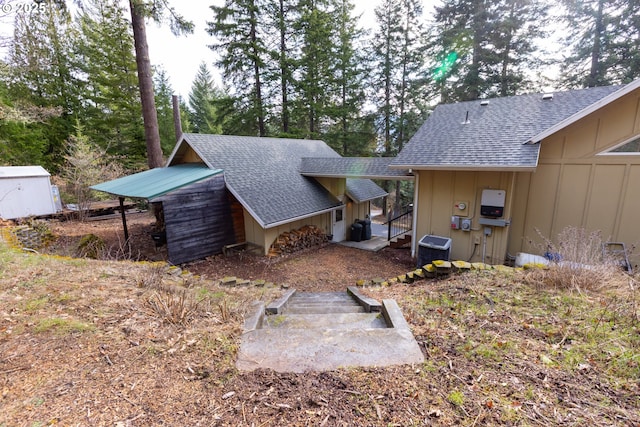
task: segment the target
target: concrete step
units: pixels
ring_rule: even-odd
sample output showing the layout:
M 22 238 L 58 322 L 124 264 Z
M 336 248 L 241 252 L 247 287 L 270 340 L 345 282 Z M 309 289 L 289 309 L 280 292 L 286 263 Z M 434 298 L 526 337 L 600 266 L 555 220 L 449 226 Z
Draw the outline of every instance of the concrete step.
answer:
M 384 328 L 362 329 L 296 329 L 262 328 L 244 333 L 236 364 L 241 371 L 249 371 L 259 368 L 269 368 L 279 372 L 297 372 L 335 370 L 342 367 L 361 366 L 371 366 L 375 367 L 406 364 L 421 364 L 425 358 L 409 329 Z
M 380 313 L 334 313 L 326 314 L 285 314 L 265 316 L 263 323 L 263 328 L 280 329 L 314 329 L 337 330 L 387 328 L 387 323 Z
M 343 301 L 333 306 L 329 304 L 306 304 L 317 309 L 330 307 L 333 311 L 325 314 L 311 313 L 297 314 L 289 312 L 288 301 L 295 294 L 293 289 L 271 305 L 272 309 L 265 309 L 264 303 L 255 302 L 253 314 L 246 319 L 236 366 L 241 370 L 251 370 L 259 368 L 269 368 L 281 372 L 297 372 L 331 370 L 352 366 L 384 366 L 422 363 L 424 358 L 419 345 L 415 340 L 395 300 L 384 300 L 379 305 L 380 312 L 341 313 L 334 311 L 342 307 L 347 308 Z M 347 289 L 352 299 L 368 300 L 363 305 L 371 305 L 376 302 L 359 294 L 358 289 Z M 310 301 L 321 298 L 300 293 L 301 298 Z
M 331 299 L 352 299 L 344 292 L 295 292 L 291 297 L 291 299 L 318 299 L 322 300 Z
M 285 314 L 309 314 L 352 313 L 366 313 L 363 307 L 357 304 L 346 304 L 326 305 L 328 304 L 320 305 L 297 305 L 288 305 L 283 312 Z
M 294 293 L 288 300 L 282 311 L 283 314 L 318 314 L 341 313 L 365 313 L 364 309 L 352 296 L 345 292 L 315 293 L 305 293 Z
M 311 303 L 315 302 L 322 303 L 328 303 L 351 302 L 355 302 L 355 300 L 345 292 L 340 295 L 330 294 L 325 296 L 317 294 L 306 295 L 303 293 L 294 294 L 289 300 L 289 304 L 296 302 L 305 303 Z

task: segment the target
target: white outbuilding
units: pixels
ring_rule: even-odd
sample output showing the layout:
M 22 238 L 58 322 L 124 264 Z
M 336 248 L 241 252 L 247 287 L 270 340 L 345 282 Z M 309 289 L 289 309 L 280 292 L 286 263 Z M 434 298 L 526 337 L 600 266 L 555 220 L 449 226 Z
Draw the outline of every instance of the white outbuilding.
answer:
M 57 190 L 50 182 L 50 175 L 42 166 L 0 166 L 0 218 L 11 219 L 53 214 L 61 210 L 61 205 Z

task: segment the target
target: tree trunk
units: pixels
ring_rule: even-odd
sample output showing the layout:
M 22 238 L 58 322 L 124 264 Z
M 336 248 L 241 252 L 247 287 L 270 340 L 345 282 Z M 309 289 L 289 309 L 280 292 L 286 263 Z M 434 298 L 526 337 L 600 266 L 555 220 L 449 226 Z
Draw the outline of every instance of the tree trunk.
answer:
M 598 7 L 595 24 L 592 49 L 591 50 L 591 65 L 589 75 L 584 86 L 587 87 L 595 87 L 600 85 L 603 79 L 602 64 L 601 65 L 602 55 L 602 40 L 604 36 L 605 28 L 603 7 L 604 9 L 603 0 L 598 0 Z
M 282 108 L 282 132 L 288 135 L 289 129 L 289 107 L 288 94 L 289 78 L 290 74 L 289 65 L 287 61 L 287 52 L 285 14 L 286 13 L 283 0 L 279 0 L 279 11 L 280 15 L 279 20 L 280 42 L 280 70 L 281 74 Z
M 258 132 L 260 137 L 266 136 L 266 130 L 264 112 L 264 102 L 262 94 L 262 89 L 260 71 L 261 71 L 259 53 L 257 47 L 258 40 L 257 35 L 257 20 L 255 3 L 252 2 L 250 13 L 251 13 L 250 21 L 251 25 L 250 32 L 251 47 L 253 56 L 254 80 L 257 111 L 258 127 Z
M 141 99 L 148 163 L 150 169 L 164 166 L 160 141 L 159 130 L 155 102 L 153 86 L 151 65 L 149 55 L 149 50 L 146 35 L 146 30 L 142 5 L 136 0 L 129 0 L 133 31 L 136 56 L 138 80 Z

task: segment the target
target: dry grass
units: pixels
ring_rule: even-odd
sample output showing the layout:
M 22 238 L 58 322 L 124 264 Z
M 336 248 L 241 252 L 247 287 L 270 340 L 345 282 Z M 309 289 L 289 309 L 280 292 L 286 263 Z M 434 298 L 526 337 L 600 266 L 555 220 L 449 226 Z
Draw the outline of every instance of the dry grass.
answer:
M 199 314 L 200 310 L 200 304 L 193 296 L 190 291 L 185 288 L 177 292 L 166 291 L 154 291 L 147 300 L 147 303 L 158 316 L 164 321 L 177 326 L 187 327 Z
M 111 426 L 202 425 L 239 426 L 401 426 L 422 425 L 445 426 L 597 426 L 634 427 L 640 424 L 640 310 L 637 278 L 622 274 L 598 288 L 562 288 L 545 278 L 551 271 L 474 272 L 441 280 L 419 281 L 410 286 L 368 287 L 362 291 L 375 299 L 393 298 L 398 302 L 427 359 L 422 365 L 381 368 L 347 368 L 323 373 L 281 374 L 271 371 L 237 372 L 235 365 L 243 320 L 253 300 L 271 301 L 283 293 L 276 287 L 222 287 L 207 278 L 184 275 L 164 265 L 47 257 L 0 247 L 0 426 L 71 425 Z M 312 268 L 343 263 L 346 272 L 378 276 L 371 265 L 361 271 L 363 261 L 354 254 L 352 265 L 343 252 L 325 251 L 315 251 L 283 261 L 277 266 L 294 277 L 306 277 Z M 236 271 L 224 270 L 241 278 L 247 267 L 239 263 Z M 352 283 L 335 280 L 335 290 Z
M 563 229 L 554 240 L 541 236 L 544 240 L 545 251 L 553 261 L 548 271 L 538 280 L 549 286 L 553 286 L 562 289 L 572 289 L 577 291 L 588 290 L 597 290 L 605 286 L 611 287 L 618 277 L 620 268 L 619 261 L 603 250 L 605 241 L 600 231 L 588 231 L 583 228 L 570 226 Z

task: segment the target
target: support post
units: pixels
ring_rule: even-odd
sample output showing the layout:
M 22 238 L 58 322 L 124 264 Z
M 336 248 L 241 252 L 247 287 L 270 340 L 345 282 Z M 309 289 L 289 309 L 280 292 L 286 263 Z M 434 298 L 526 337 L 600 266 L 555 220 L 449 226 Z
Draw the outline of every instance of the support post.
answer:
M 128 228 L 127 225 L 125 212 L 124 201 L 124 197 L 119 197 L 120 208 L 123 226 L 124 232 L 125 242 L 127 242 L 129 238 Z

